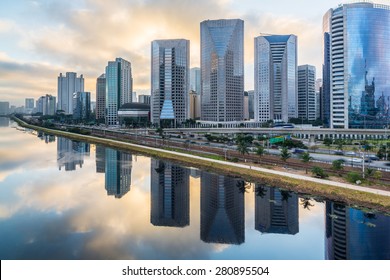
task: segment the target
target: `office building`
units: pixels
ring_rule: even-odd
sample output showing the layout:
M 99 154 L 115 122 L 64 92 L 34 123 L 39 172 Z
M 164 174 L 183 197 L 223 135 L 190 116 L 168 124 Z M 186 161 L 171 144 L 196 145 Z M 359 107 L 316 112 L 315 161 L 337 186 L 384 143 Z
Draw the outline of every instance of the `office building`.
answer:
M 139 95 L 138 98 L 138 102 L 141 103 L 150 105 L 150 100 L 151 96 L 149 95 Z
M 151 84 L 151 119 L 152 123 L 160 125 L 164 123 L 168 125 L 179 125 L 189 118 L 189 88 L 190 84 L 189 66 L 190 44 L 189 40 L 179 39 L 174 40 L 156 40 L 152 42 L 152 56 L 151 67 L 152 71 Z
M 249 90 L 248 93 L 248 107 L 249 115 L 249 119 L 254 119 L 254 90 Z
M 58 100 L 58 105 L 57 109 L 64 111 L 65 114 L 73 114 L 73 93 L 78 92 L 84 92 L 84 78 L 82 74 L 80 77 L 77 77 L 77 73 L 67 72 L 65 76 L 61 73 L 58 78 L 57 96 Z
M 314 66 L 308 65 L 299 65 L 298 68 L 298 118 L 304 121 L 315 121 L 317 116 L 316 111 L 317 106 L 316 101 L 316 93 L 315 89 L 316 85 L 316 70 Z
M 142 127 L 147 127 L 150 121 L 150 105 L 141 103 L 127 103 L 123 105 L 119 108 L 118 115 L 118 119 L 120 124 L 123 125 L 122 124 L 133 127 L 133 128 Z
M 222 19 L 220 20 L 208 20 L 201 22 L 200 26 L 201 30 L 201 108 L 201 121 L 207 121 L 222 122 L 239 121 L 243 120 L 244 66 L 244 45 L 243 41 L 244 33 L 244 22 L 239 19 Z
M 106 120 L 105 119 L 106 99 L 106 78 L 104 73 L 97 78 L 96 85 L 96 119 L 100 121 Z
M 10 111 L 10 106 L 9 102 L 0 102 L 0 115 L 8 115 Z
M 297 97 L 297 37 L 294 35 L 268 35 L 266 36 L 259 36 L 255 38 L 255 62 L 254 71 L 255 81 L 254 100 L 255 106 L 254 115 L 255 121 L 265 122 L 269 120 L 274 120 L 274 122 L 288 122 L 290 118 L 298 118 Z
M 34 98 L 26 98 L 25 101 L 25 112 L 26 114 L 30 114 L 33 113 L 35 107 L 34 104 L 35 106 L 34 102 L 35 104 Z
M 330 10 L 323 16 L 324 48 L 324 67 L 323 86 L 325 112 L 330 111 L 329 124 L 331 128 L 382 128 L 388 124 L 390 99 L 390 85 L 389 81 L 390 65 L 390 52 L 387 47 L 390 43 L 390 6 L 365 2 L 344 4 Z
M 196 94 L 200 95 L 201 93 L 201 72 L 199 67 L 195 67 L 190 69 L 190 90 L 195 92 Z
M 132 155 L 127 153 L 112 149 L 113 148 L 105 148 L 105 187 L 108 196 L 113 196 L 118 199 L 122 198 L 124 195 L 130 191 L 131 183 L 132 159 Z
M 56 103 L 56 97 L 47 94 L 47 95 L 42 96 L 37 100 L 36 105 L 36 110 L 38 113 L 42 113 L 42 115 L 55 115 L 56 113 L 57 104 Z
M 255 229 L 263 233 L 268 233 L 287 234 L 294 235 L 299 232 L 298 195 L 288 191 L 283 191 L 276 188 L 264 186 L 256 183 L 255 200 Z
M 191 90 L 189 94 L 189 98 L 190 108 L 189 118 L 195 120 L 195 119 L 199 119 L 201 114 L 201 101 L 200 94 L 198 94 L 194 91 Z
M 190 203 L 189 176 L 189 169 L 185 168 L 166 162 L 151 158 L 151 223 L 155 226 L 178 227 L 184 227 L 190 225 L 189 207 Z
M 105 78 L 106 76 L 106 115 L 105 117 L 106 125 L 119 125 L 118 116 L 118 111 L 120 107 L 124 104 L 132 102 L 133 83 L 131 67 L 131 63 L 121 58 L 116 58 L 116 61 L 109 61 L 106 67 Z
M 91 96 L 90 92 L 77 92 L 73 94 L 73 119 L 78 120 L 87 120 L 90 118 L 91 112 Z
M 245 222 L 244 199 L 244 192 L 241 192 L 239 187 L 244 181 L 231 177 L 219 175 L 201 171 L 201 240 L 207 243 L 240 244 L 245 241 Z
M 244 120 L 249 120 L 249 95 L 247 91 L 244 92 L 243 109 L 243 114 Z

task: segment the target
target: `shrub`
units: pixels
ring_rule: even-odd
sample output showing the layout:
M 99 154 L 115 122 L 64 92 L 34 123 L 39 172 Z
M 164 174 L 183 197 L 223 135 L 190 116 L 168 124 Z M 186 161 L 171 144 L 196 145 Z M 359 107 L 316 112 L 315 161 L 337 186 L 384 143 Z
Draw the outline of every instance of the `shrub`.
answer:
M 326 178 L 330 176 L 320 167 L 316 166 L 315 166 L 314 166 L 311 171 L 314 176 L 318 178 Z
M 362 181 L 363 179 L 361 174 L 357 172 L 352 171 L 348 173 L 346 177 L 347 181 L 351 183 L 356 183 L 358 181 Z

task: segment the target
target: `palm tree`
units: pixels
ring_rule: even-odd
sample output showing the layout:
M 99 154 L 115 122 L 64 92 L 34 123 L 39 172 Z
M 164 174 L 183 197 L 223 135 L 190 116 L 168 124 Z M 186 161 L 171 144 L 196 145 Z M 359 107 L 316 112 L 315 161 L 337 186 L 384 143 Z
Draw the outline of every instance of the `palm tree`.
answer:
M 343 168 L 343 162 L 340 160 L 336 160 L 332 162 L 332 169 L 336 171 L 337 172 L 339 176 L 341 176 L 341 172 L 339 171 L 343 170 L 344 166 Z
M 282 160 L 286 163 L 287 159 L 289 159 L 291 157 L 291 153 L 289 152 L 287 147 L 283 147 L 281 151 L 281 152 L 280 156 Z
M 236 186 L 238 188 L 239 192 L 243 194 L 248 192 L 247 190 L 251 188 L 250 183 L 246 183 L 246 182 L 242 180 L 238 180 L 240 181 L 237 181 Z
M 331 146 L 333 142 L 331 138 L 325 138 L 323 142 L 324 145 L 328 147 L 329 151 L 329 155 L 330 153 L 330 146 Z
M 256 149 L 256 153 L 260 158 L 264 155 L 265 151 L 265 148 L 261 145 L 257 145 Z
M 307 166 L 309 162 L 314 158 L 310 156 L 309 152 L 304 152 L 300 157 L 302 162 L 305 163 L 305 172 L 307 175 Z
M 302 205 L 304 209 L 310 210 L 310 207 L 314 206 L 314 204 L 311 204 L 310 200 L 312 199 L 308 198 L 301 198 L 300 204 Z
M 257 185 L 256 188 L 256 196 L 261 197 L 259 198 L 263 198 L 266 194 L 267 192 L 267 188 L 266 187 L 261 185 Z
M 249 154 L 249 144 L 245 141 L 240 141 L 236 144 L 238 144 L 237 147 L 238 152 L 242 154 L 244 157 L 244 161 L 245 159 L 245 154 Z

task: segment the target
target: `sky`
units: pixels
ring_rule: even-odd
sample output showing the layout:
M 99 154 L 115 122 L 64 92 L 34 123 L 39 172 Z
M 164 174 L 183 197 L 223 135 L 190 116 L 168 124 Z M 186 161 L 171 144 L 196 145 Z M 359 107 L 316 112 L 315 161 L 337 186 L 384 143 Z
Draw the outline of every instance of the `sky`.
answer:
M 85 91 L 92 92 L 92 100 L 95 100 L 96 78 L 104 72 L 107 62 L 121 56 L 132 63 L 133 89 L 138 94 L 150 94 L 150 51 L 151 41 L 158 39 L 174 39 L 181 38 L 190 40 L 191 58 L 191 67 L 198 67 L 200 63 L 200 22 L 207 19 L 238 18 L 244 20 L 245 90 L 253 89 L 254 38 L 262 33 L 273 34 L 294 34 L 298 36 L 298 65 L 309 64 L 316 66 L 318 78 L 321 74 L 322 56 L 322 16 L 331 8 L 336 8 L 338 4 L 352 1 L 332 0 L 200 0 L 195 1 L 183 0 L 76 0 L 70 1 L 40 0 L 0 0 L 0 101 L 9 101 L 12 105 L 23 106 L 25 98 L 32 97 L 36 99 L 45 94 L 57 95 L 57 78 L 59 73 L 74 72 L 85 75 Z M 374 3 L 390 4 L 390 0 L 378 0 Z

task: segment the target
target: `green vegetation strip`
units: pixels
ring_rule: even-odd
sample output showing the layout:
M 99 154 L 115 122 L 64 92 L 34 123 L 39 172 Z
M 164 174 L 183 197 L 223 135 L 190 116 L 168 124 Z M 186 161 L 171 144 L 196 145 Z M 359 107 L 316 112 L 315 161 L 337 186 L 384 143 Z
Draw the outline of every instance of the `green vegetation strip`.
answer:
M 183 156 L 179 157 L 177 154 L 173 154 L 159 150 L 155 150 L 151 147 L 145 148 L 135 146 L 129 143 L 109 139 L 77 134 L 58 130 L 49 129 L 27 124 L 19 119 L 12 118 L 21 126 L 44 132 L 50 134 L 67 137 L 75 140 L 86 141 L 96 144 L 101 144 L 112 148 L 135 151 L 140 153 L 159 158 L 167 159 L 203 169 L 208 171 L 221 172 L 225 174 L 239 176 L 249 181 L 266 183 L 267 185 L 278 187 L 300 193 L 304 193 L 317 196 L 321 196 L 334 201 L 343 202 L 349 205 L 357 205 L 361 207 L 365 207 L 385 212 L 390 212 L 390 197 L 359 191 L 303 180 L 296 179 L 285 176 L 279 176 L 259 171 L 216 163 L 205 160 L 186 157 L 183 150 Z

